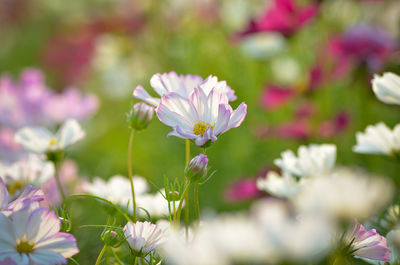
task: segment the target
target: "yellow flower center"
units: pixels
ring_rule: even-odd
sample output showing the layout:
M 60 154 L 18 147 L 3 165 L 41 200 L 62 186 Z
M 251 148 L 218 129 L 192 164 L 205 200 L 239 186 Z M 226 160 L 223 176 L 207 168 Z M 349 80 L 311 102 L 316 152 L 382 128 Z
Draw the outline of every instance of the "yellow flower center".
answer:
M 50 138 L 49 144 L 50 146 L 54 146 L 57 142 L 57 139 L 56 138 L 52 138 L 51 140 Z
M 201 121 L 199 121 L 199 122 L 195 124 L 193 128 L 193 132 L 195 135 L 199 135 L 203 136 L 208 127 L 209 127 L 213 130 L 215 126 L 205 122 Z
M 9 186 L 8 190 L 10 195 L 14 195 L 16 191 L 20 190 L 25 186 L 23 182 L 18 180 L 19 181 L 16 181 Z
M 34 248 L 34 244 L 30 243 L 25 240 L 21 240 L 17 245 L 16 249 L 17 249 L 18 252 L 22 254 L 22 253 L 27 254 L 33 252 Z

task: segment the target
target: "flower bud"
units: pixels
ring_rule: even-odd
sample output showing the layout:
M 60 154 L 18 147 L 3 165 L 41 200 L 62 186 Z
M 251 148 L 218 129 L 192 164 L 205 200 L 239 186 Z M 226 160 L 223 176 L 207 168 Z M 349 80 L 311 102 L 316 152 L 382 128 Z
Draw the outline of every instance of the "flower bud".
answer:
M 154 108 L 142 102 L 143 103 L 139 103 L 135 104 L 127 114 L 127 121 L 128 125 L 131 129 L 142 130 L 146 128 L 152 119 L 154 111 Z
M 185 175 L 186 173 L 187 178 L 194 182 L 196 182 L 201 179 L 207 175 L 207 170 L 208 160 L 207 156 L 203 154 L 199 154 L 199 155 L 193 158 L 189 163 L 185 170 Z
M 177 191 L 169 191 L 167 195 L 167 199 L 170 201 L 179 201 L 181 196 L 180 197 L 180 193 Z
M 101 238 L 104 243 L 105 244 L 113 248 L 117 248 L 118 247 L 122 244 L 123 240 L 120 240 L 124 238 L 123 237 L 122 232 L 118 233 L 110 229 L 108 229 L 102 232 Z

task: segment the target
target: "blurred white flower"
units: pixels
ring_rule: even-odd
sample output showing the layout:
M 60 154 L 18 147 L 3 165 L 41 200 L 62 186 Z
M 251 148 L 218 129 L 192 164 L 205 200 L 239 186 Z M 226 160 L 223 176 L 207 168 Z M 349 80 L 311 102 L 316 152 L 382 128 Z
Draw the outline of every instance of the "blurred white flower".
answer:
M 25 127 L 17 131 L 15 135 L 15 142 L 19 143 L 26 149 L 31 152 L 42 154 L 41 153 L 53 152 L 62 150 L 80 140 L 84 138 L 85 134 L 80 125 L 76 120 L 70 119 L 63 123 L 63 124 L 56 134 L 51 133 L 50 131 L 43 127 L 34 126 L 30 127 Z
M 322 144 L 320 145 L 312 144 L 308 146 L 300 146 L 298 150 L 298 154 L 297 158 L 293 151 L 289 150 L 286 151 L 281 154 L 282 158 L 277 159 L 273 162 L 284 171 L 299 177 L 306 177 L 319 175 L 323 173 L 326 173 L 333 169 L 336 159 L 336 146 L 332 144 Z
M 149 222 L 141 222 L 139 221 L 135 223 L 128 222 L 124 228 L 124 233 L 128 243 L 131 249 L 138 255 L 143 256 L 159 247 L 163 238 L 163 231 L 156 225 Z
M 280 33 L 272 32 L 259 32 L 245 37 L 242 41 L 241 46 L 241 50 L 247 55 L 255 59 L 265 60 L 268 59 L 284 50 L 286 46 L 286 42 L 284 37 Z
M 395 262 L 400 262 L 400 230 L 398 229 L 394 230 L 391 230 L 386 236 L 387 241 L 391 252 L 389 255 L 390 260 L 389 263 L 390 264 L 395 264 Z
M 299 189 L 304 183 L 304 179 L 296 180 L 296 178 L 288 173 L 284 172 L 282 176 L 277 173 L 273 171 L 269 171 L 266 177 L 257 179 L 257 188 L 270 194 L 279 197 L 285 198 L 289 198 L 293 196 L 297 193 Z
M 130 183 L 129 179 L 123 176 L 119 175 L 115 175 L 107 181 L 100 178 L 95 178 L 92 183 L 84 183 L 82 187 L 84 191 L 96 196 L 106 199 L 114 203 L 120 204 L 121 206 L 125 208 L 130 200 L 132 200 L 131 189 Z M 140 196 L 148 191 L 148 185 L 146 181 L 143 177 L 137 176 L 133 177 L 135 192 L 135 196 Z
M 297 216 L 291 211 L 289 205 L 282 201 L 274 199 L 265 199 L 257 202 L 251 209 L 255 219 L 259 224 L 260 232 L 266 240 L 265 246 L 268 246 L 268 261 L 286 261 L 307 262 L 316 261 L 324 256 L 331 248 L 331 238 L 337 231 L 336 226 L 328 219 L 320 215 L 304 215 Z
M 150 215 L 153 218 L 159 218 L 164 217 L 169 215 L 168 202 L 163 196 L 161 193 L 165 194 L 164 189 L 153 194 L 148 193 L 136 196 L 136 203 L 137 207 L 140 207 L 138 210 L 139 215 L 143 216 L 147 216 L 147 214 L 144 210 L 140 209 L 141 208 L 145 209 Z M 133 209 L 129 208 L 128 208 L 129 211 Z
M 9 165 L 0 163 L 0 175 L 3 179 L 8 188 L 10 195 L 16 195 L 20 193 L 28 185 L 39 186 L 43 184 L 54 176 L 54 167 L 53 163 L 42 160 L 38 155 L 30 154 L 28 157 L 17 161 Z
M 375 75 L 372 81 L 372 84 L 373 90 L 378 99 L 385 103 L 389 104 L 393 104 L 400 105 L 400 76 L 397 75 L 393 73 L 387 72 L 382 75 L 384 76 Z
M 377 213 L 391 199 L 393 192 L 393 186 L 388 180 L 377 177 L 372 177 L 360 172 L 353 170 L 342 168 L 326 175 L 316 178 L 310 179 L 307 183 L 292 200 L 298 210 L 302 213 L 320 213 L 332 217 L 365 219 Z
M 353 151 L 357 153 L 374 154 L 394 155 L 400 151 L 400 124 L 396 125 L 392 131 L 382 122 L 375 125 L 371 125 L 367 126 L 365 132 L 356 132 L 357 145 L 353 146 Z

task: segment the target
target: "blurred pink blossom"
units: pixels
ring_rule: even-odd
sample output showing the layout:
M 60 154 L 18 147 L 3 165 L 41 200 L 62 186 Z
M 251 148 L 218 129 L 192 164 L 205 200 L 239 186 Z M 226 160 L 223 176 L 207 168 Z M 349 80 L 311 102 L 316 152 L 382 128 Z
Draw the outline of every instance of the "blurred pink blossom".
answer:
M 231 203 L 247 201 L 261 197 L 264 194 L 259 190 L 258 189 L 256 184 L 257 180 L 256 178 L 249 178 L 247 179 L 241 179 L 235 182 L 231 183 L 229 187 L 225 190 L 224 194 L 224 198 L 227 202 L 231 202 Z
M 358 64 L 365 64 L 370 72 L 376 72 L 380 70 L 393 52 L 397 49 L 396 44 L 396 40 L 383 29 L 372 25 L 361 24 L 352 27 L 347 32 L 342 35 L 333 37 L 330 41 L 329 48 L 331 54 L 334 61 L 334 72 L 340 76 L 347 74 L 351 69 L 351 65 L 355 63 Z
M 265 88 L 265 89 L 261 98 L 261 101 L 262 107 L 268 110 L 273 110 L 278 108 L 284 105 L 292 99 L 293 99 L 296 93 L 296 92 L 293 88 L 287 87 L 283 87 L 274 85 L 270 85 Z
M 68 118 L 72 118 L 80 120 L 92 115 L 96 112 L 99 104 L 97 97 L 91 94 L 87 95 L 82 95 L 77 88 L 73 88 L 69 88 L 61 94 L 55 94 L 51 95 L 44 106 L 44 113 L 55 122 L 60 123 L 64 121 Z M 71 106 L 75 106 L 72 109 Z
M 262 31 L 276 31 L 281 33 L 286 36 L 290 36 L 296 32 L 301 28 L 315 16 L 317 12 L 318 6 L 317 4 L 311 4 L 307 6 L 303 7 L 298 5 L 295 0 L 274 0 L 272 7 L 269 8 L 261 18 L 255 21 L 251 21 L 247 27 L 241 35 L 245 35 L 254 33 Z

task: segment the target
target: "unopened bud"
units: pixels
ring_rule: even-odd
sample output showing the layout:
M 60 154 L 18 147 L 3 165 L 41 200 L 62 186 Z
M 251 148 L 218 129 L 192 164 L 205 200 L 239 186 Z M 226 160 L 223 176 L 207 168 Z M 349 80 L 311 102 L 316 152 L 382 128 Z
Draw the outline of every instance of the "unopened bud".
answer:
M 142 130 L 146 128 L 152 119 L 154 112 L 154 108 L 142 102 L 143 103 L 138 103 L 133 106 L 127 115 L 127 122 L 130 128 L 133 129 L 138 130 Z
M 179 201 L 180 199 L 180 195 L 178 191 L 169 191 L 167 197 L 169 201 Z
M 203 154 L 199 154 L 199 155 L 193 158 L 189 163 L 185 170 L 186 175 L 190 180 L 194 182 L 198 181 L 207 175 L 207 170 L 208 160 L 207 156 Z
M 113 248 L 119 247 L 122 244 L 123 240 L 121 240 L 122 231 L 120 234 L 112 230 L 106 230 L 102 232 L 101 238 L 104 243 L 105 244 Z

